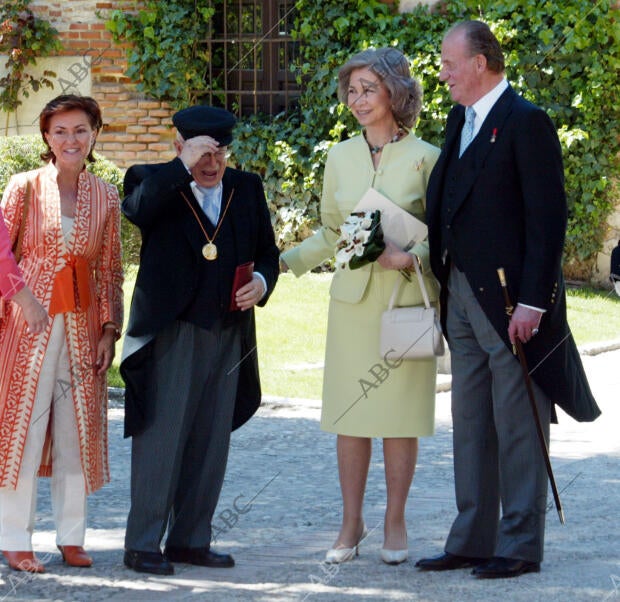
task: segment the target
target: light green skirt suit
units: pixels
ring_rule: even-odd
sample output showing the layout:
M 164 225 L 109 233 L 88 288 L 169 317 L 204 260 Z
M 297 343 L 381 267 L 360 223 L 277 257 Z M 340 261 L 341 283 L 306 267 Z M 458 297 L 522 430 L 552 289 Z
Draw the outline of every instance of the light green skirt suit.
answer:
M 434 431 L 434 413 L 436 370 L 436 359 L 389 362 L 379 354 L 380 316 L 387 307 L 395 282 L 404 279 L 397 270 L 385 270 L 376 262 L 356 270 L 337 269 L 331 282 L 325 361 L 321 426 L 323 430 L 345 435 L 363 437 L 412 437 L 432 435 Z M 299 245 L 283 254 L 282 258 L 297 277 L 335 255 L 339 227 L 349 215 L 368 188 L 372 187 L 419 219 L 424 220 L 426 183 L 439 154 L 439 149 L 409 134 L 397 142 L 388 144 L 383 149 L 379 165 L 375 170 L 368 146 L 361 135 L 335 145 L 329 152 L 325 168 L 321 209 L 322 228 Z M 438 299 L 438 287 L 429 267 L 427 242 L 422 242 L 410 250 L 421 259 L 431 303 Z M 416 275 L 410 283 L 404 281 L 396 304 L 400 306 L 421 305 L 423 301 Z

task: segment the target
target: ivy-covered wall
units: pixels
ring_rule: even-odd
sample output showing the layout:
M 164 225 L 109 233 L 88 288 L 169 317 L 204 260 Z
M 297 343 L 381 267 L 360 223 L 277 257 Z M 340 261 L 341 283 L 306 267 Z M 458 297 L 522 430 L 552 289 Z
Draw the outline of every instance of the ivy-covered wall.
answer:
M 240 127 L 234 156 L 245 167 L 265 174 L 281 246 L 286 246 L 304 236 L 316 224 L 323 160 L 330 145 L 357 130 L 355 122 L 335 98 L 337 69 L 351 53 L 368 46 L 396 45 L 411 58 L 412 69 L 424 85 L 424 108 L 416 132 L 422 138 L 441 146 L 445 118 L 452 104 L 445 86 L 438 79 L 442 35 L 452 23 L 463 19 L 480 18 L 489 23 L 505 49 L 508 81 L 525 97 L 544 108 L 553 119 L 562 143 L 570 214 L 565 253 L 565 271 L 569 278 L 590 280 L 596 268 L 596 256 L 609 234 L 607 220 L 617 202 L 617 171 L 620 146 L 618 101 L 620 97 L 618 8 L 605 1 L 567 0 L 561 4 L 531 0 L 456 0 L 439 3 L 432 12 L 421 5 L 408 14 L 396 14 L 380 2 L 361 0 L 329 0 L 318 3 L 311 0 L 299 1 L 300 17 L 297 28 L 303 51 L 300 66 L 307 82 L 298 114 L 285 119 L 247 122 Z
M 302 52 L 296 70 L 302 74 L 304 90 L 298 110 L 294 114 L 246 119 L 238 125 L 232 159 L 241 167 L 262 173 L 281 248 L 303 239 L 317 224 L 323 165 L 328 147 L 358 130 L 354 121 L 336 98 L 336 71 L 352 53 L 369 46 L 393 45 L 404 51 L 425 90 L 424 106 L 416 134 L 437 145 L 442 144 L 445 118 L 452 104 L 444 85 L 438 81 L 440 44 L 443 33 L 453 22 L 467 18 L 481 18 L 489 23 L 507 52 L 507 77 L 518 91 L 547 110 L 557 126 L 563 146 L 570 219 L 566 249 L 566 273 L 570 278 L 591 279 L 599 252 L 620 234 L 609 230 L 607 222 L 616 198 L 618 155 L 619 42 L 618 1 L 565 0 L 561 4 L 544 0 L 443 0 L 432 6 L 414 6 L 411 13 L 399 14 L 397 1 L 385 3 L 373 0 L 297 0 L 298 16 L 294 35 L 300 40 Z M 99 57 L 90 67 L 93 78 L 93 95 L 102 102 L 107 126 L 99 140 L 105 155 L 123 167 L 135 162 L 165 160 L 172 156 L 169 130 L 171 110 L 187 102 L 188 76 L 203 72 L 207 59 L 195 44 L 178 44 L 196 38 L 195 28 L 206 29 L 210 15 L 209 6 L 222 0 L 114 1 L 78 0 L 68 3 L 34 0 L 30 4 L 60 32 L 65 53 L 81 53 Z M 165 67 L 173 63 L 178 77 L 169 77 Z M 164 6 L 167 19 L 158 18 Z

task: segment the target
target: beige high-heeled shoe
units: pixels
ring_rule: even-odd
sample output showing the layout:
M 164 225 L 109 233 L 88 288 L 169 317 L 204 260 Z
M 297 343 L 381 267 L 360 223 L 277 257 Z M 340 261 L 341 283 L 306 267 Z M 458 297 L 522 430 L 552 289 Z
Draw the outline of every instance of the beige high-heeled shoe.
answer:
M 359 554 L 359 545 L 363 539 L 367 536 L 368 532 L 364 523 L 362 533 L 356 544 L 352 548 L 338 547 L 329 549 L 326 554 L 325 559 L 325 563 L 337 564 L 352 560 Z
M 406 561 L 408 557 L 408 549 L 393 550 L 382 548 L 380 552 L 381 558 L 384 563 L 391 565 L 397 565 Z
M 401 549 L 391 549 L 382 547 L 380 551 L 380 555 L 383 562 L 390 565 L 397 565 L 402 563 L 406 561 L 408 557 L 408 538 L 405 532 L 405 548 Z

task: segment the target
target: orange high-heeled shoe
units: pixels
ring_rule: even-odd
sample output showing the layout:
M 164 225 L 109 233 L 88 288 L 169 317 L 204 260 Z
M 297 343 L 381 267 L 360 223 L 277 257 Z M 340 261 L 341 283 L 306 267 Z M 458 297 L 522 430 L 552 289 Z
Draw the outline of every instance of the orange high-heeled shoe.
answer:
M 68 545 L 63 546 L 59 545 L 57 546 L 61 553 L 64 561 L 67 565 L 75 567 L 89 567 L 93 565 L 93 560 L 86 552 L 82 546 Z
M 19 571 L 23 571 L 35 573 L 41 573 L 45 572 L 44 566 L 36 557 L 32 551 L 1 551 L 8 564 L 11 569 Z

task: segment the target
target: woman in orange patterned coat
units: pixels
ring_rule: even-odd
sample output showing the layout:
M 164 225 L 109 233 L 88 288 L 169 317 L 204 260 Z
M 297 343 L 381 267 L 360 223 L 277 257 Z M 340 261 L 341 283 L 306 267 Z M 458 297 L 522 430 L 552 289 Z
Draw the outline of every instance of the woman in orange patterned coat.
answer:
M 83 550 L 86 522 L 86 496 L 109 481 L 107 450 L 107 399 L 106 372 L 114 357 L 114 347 L 122 322 L 122 275 L 120 239 L 120 205 L 117 189 L 85 170 L 85 160 L 94 161 L 92 150 L 102 122 L 99 106 L 90 98 L 64 94 L 47 103 L 40 116 L 40 129 L 48 151 L 41 157 L 49 162 L 43 168 L 11 177 L 1 202 L 11 239 L 15 237 L 22 219 L 26 219 L 20 267 L 27 285 L 53 318 L 42 334 L 29 333 L 22 313 L 10 303 L 0 330 L 0 549 L 12 569 L 43 573 L 45 567 L 33 554 L 31 540 L 35 515 L 37 475 L 51 477 L 52 506 L 57 531 L 56 542 L 67 565 L 90 566 L 93 559 Z M 32 184 L 27 211 L 23 209 L 27 180 Z

